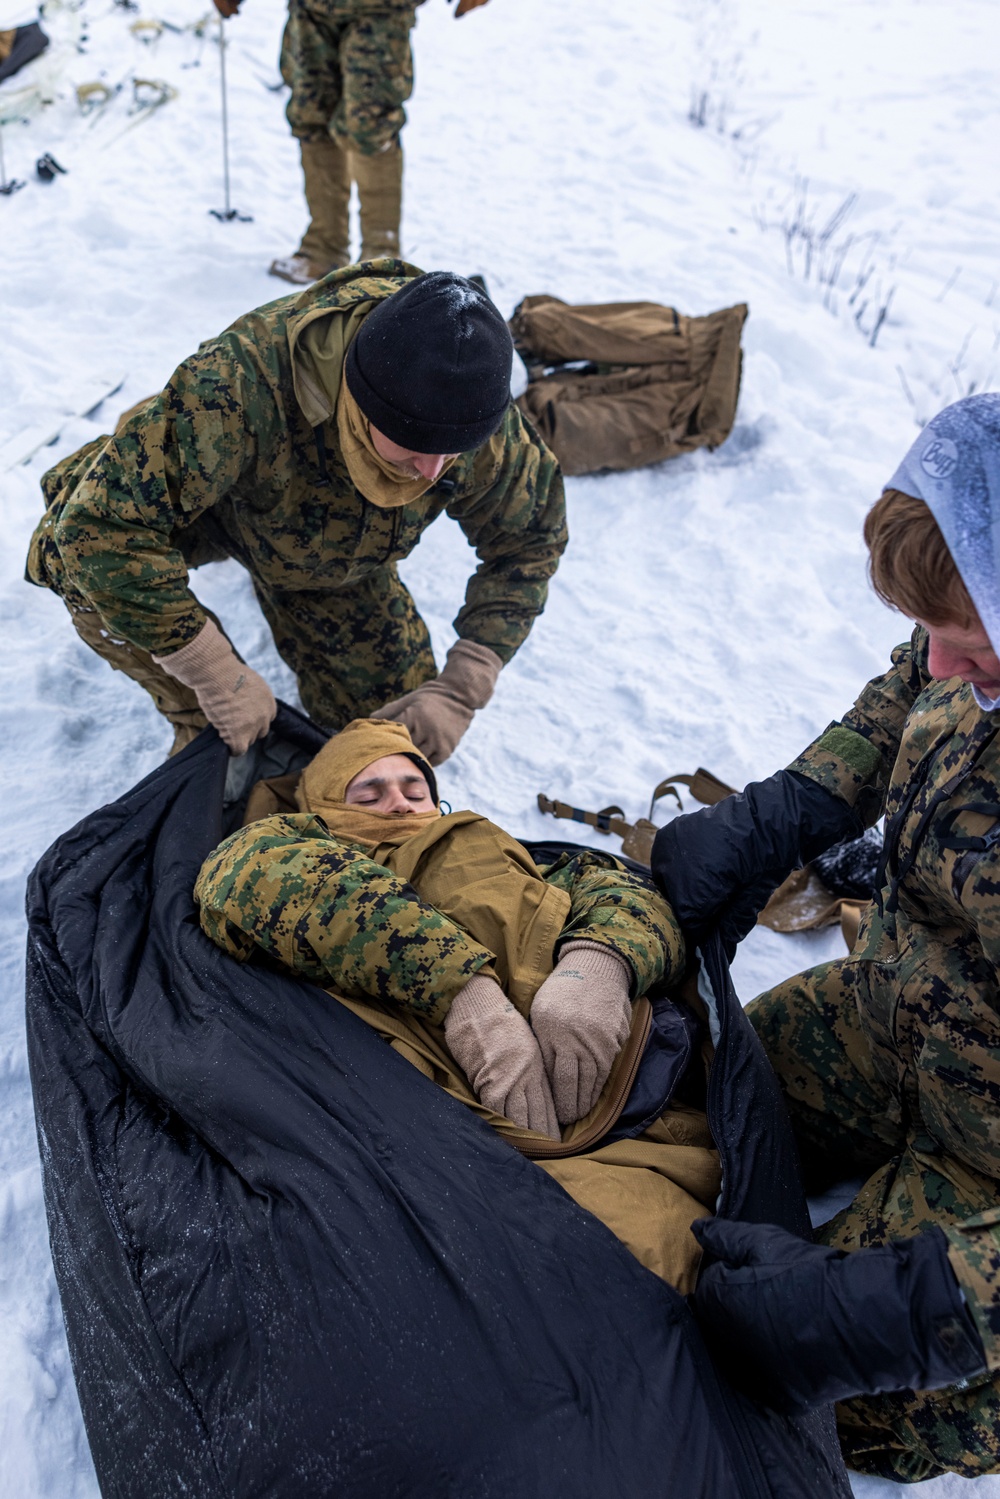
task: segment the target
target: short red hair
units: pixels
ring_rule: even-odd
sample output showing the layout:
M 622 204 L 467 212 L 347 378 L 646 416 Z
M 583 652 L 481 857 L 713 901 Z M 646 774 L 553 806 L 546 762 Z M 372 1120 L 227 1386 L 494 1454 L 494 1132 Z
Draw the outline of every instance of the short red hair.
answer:
M 883 602 L 910 617 L 938 626 L 952 623 L 966 629 L 979 617 L 938 525 L 925 502 L 895 489 L 886 489 L 870 510 L 864 523 L 864 538 L 869 551 L 869 574 L 873 588 Z

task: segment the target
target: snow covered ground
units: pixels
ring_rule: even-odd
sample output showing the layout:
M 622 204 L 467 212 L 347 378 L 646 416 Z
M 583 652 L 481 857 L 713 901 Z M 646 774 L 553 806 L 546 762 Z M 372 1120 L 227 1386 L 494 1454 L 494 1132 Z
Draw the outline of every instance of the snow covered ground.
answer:
M 736 429 L 724 448 L 633 474 L 568 482 L 572 540 L 544 616 L 442 776 L 443 793 L 533 837 L 566 832 L 534 809 L 538 790 L 596 809 L 613 800 L 639 816 L 657 779 L 702 764 L 737 786 L 784 763 L 850 701 L 906 630 L 866 589 L 861 519 L 923 420 L 958 395 L 1000 383 L 1000 268 L 997 264 L 998 24 L 993 0 L 818 0 L 794 8 L 771 0 L 497 0 L 456 24 L 443 0 L 428 0 L 415 33 L 417 84 L 407 129 L 406 254 L 420 266 L 483 272 L 504 312 L 534 291 L 581 301 L 652 297 L 693 313 L 748 300 L 744 386 Z M 24 551 L 39 509 L 38 477 L 54 460 L 112 426 L 118 412 L 161 385 L 178 360 L 240 313 L 281 293 L 266 264 L 294 248 L 304 220 L 296 151 L 285 127 L 275 62 L 283 16 L 279 0 L 250 0 L 228 28 L 233 201 L 253 222 L 218 223 L 207 211 L 222 206 L 216 25 L 198 28 L 206 0 L 140 0 L 139 11 L 90 0 L 47 10 L 51 52 L 0 88 L 6 172 L 28 184 L 0 202 L 0 478 L 3 498 L 0 693 L 6 855 L 0 875 L 0 1436 L 5 1492 L 20 1499 L 92 1499 L 97 1491 L 72 1381 L 45 1237 L 22 1022 L 23 885 L 31 865 L 57 833 L 152 769 L 169 738 L 144 696 L 78 645 L 58 600 L 21 582 Z M 403 568 L 443 655 L 472 558 L 459 532 L 442 521 Z M 195 582 L 251 662 L 289 699 L 295 694 L 238 567 L 207 568 Z M 759 931 L 744 944 L 735 969 L 742 997 L 841 949 L 837 933 L 793 939 Z M 1000 1479 L 921 1485 L 920 1495 L 1000 1496 Z M 112 91 L 104 107 L 82 115 L 74 87 L 101 81 Z M 68 171 L 47 186 L 34 177 L 34 160 L 48 149 Z M 858 1479 L 858 1495 L 887 1495 L 893 1485 Z M 136 101 L 163 97 L 160 108 L 131 114 Z

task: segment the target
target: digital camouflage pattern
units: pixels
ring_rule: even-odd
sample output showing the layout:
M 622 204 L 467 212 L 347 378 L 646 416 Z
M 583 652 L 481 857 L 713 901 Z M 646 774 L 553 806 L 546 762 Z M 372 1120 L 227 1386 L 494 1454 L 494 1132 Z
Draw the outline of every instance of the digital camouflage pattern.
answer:
M 820 1231 L 824 1241 L 851 1250 L 941 1225 L 949 1240 L 949 1256 L 981 1332 L 991 1373 L 965 1389 L 859 1398 L 840 1408 L 842 1444 L 854 1468 L 911 1482 L 948 1469 L 970 1476 L 1000 1471 L 1000 817 L 1000 717 L 980 712 L 966 684 L 929 678 L 926 633 L 918 627 L 910 643 L 894 650 L 892 671 L 870 683 L 841 724 L 831 726 L 791 767 L 861 807 L 869 824 L 886 813 L 884 883 L 865 915 L 851 957 L 810 970 L 764 995 L 748 1008 L 788 1099 L 810 1187 L 816 1189 L 855 1171 L 869 1177 L 855 1201 Z
M 252 823 L 225 840 L 203 865 L 195 889 L 202 927 L 210 938 L 240 962 L 262 952 L 305 979 L 338 989 L 349 998 L 370 997 L 406 1006 L 431 1023 L 441 1024 L 453 998 L 475 972 L 490 968 L 493 956 L 445 916 L 420 900 L 415 889 L 351 845 L 331 837 L 321 820 L 310 813 L 274 816 Z
M 808 1191 L 820 1192 L 837 1180 L 855 1174 L 868 1177 L 853 1202 L 817 1231 L 817 1241 L 850 1251 L 913 1235 L 936 1224 L 949 1237 L 951 1259 L 984 1340 L 992 1370 L 998 1368 L 997 1288 L 1000 1284 L 1000 1254 L 989 1227 L 977 1228 L 981 1214 L 988 1225 L 1000 1223 L 1000 1185 L 994 1177 L 972 1169 L 947 1152 L 919 1122 L 906 1117 L 899 1099 L 878 1078 L 860 1016 L 859 964 L 852 958 L 825 964 L 781 985 L 755 1001 L 746 1009 L 781 1082 L 799 1145 Z M 859 1397 L 838 1406 L 838 1427 L 846 1461 L 856 1470 L 911 1483 L 949 1470 L 971 1477 L 1000 1470 L 1000 1376 L 993 1372 L 965 1388 Z
M 436 674 L 426 630 L 394 567 L 441 513 L 457 520 L 480 558 L 455 624 L 460 637 L 479 641 L 508 662 L 544 606 L 548 585 L 567 540 L 563 486 L 557 462 L 512 404 L 499 432 L 483 447 L 461 456 L 438 484 L 411 505 L 389 510 L 372 505 L 355 490 L 339 452 L 335 419 L 314 433 L 295 398 L 291 362 L 298 333 L 318 316 L 351 314 L 395 292 L 416 271 L 396 259 L 336 271 L 299 295 L 283 298 L 246 315 L 182 363 L 162 392 L 133 412 L 114 435 L 97 439 L 50 470 L 41 480 L 48 508 L 32 540 L 26 576 L 64 596 L 71 609 L 93 608 L 107 634 L 155 655 L 169 655 L 199 634 L 207 615 L 189 588 L 188 568 L 233 556 L 246 567 L 283 657 L 297 674 L 302 701 L 312 716 L 331 730 L 370 712 Z
M 635 980 L 634 997 L 661 983 L 676 980 L 683 974 L 686 954 L 684 940 L 672 909 L 650 880 L 628 870 L 610 855 L 590 851 L 577 854 L 564 853 L 552 864 L 541 869 L 546 882 L 562 889 L 571 896 L 571 908 L 559 943 L 580 939 L 604 945 L 629 963 Z
M 353 999 L 372 998 L 406 1007 L 431 1024 L 442 1024 L 453 998 L 473 974 L 482 970 L 493 976 L 494 955 L 441 912 L 423 901 L 415 888 L 347 842 L 331 836 L 324 823 L 311 813 L 259 818 L 224 841 L 204 863 L 195 890 L 203 929 L 212 940 L 240 962 L 262 953 L 294 972 Z M 570 910 L 559 941 L 587 939 L 609 947 L 631 964 L 639 994 L 661 979 L 674 954 L 683 962 L 683 945 L 668 905 L 642 880 L 603 855 L 584 853 L 563 857 L 539 873 L 570 895 Z
M 375 569 L 353 586 L 322 594 L 275 596 L 257 592 L 280 655 L 296 673 L 302 706 L 316 722 L 336 730 L 355 718 L 365 716 L 435 677 L 437 672 L 427 627 L 405 585 L 399 579 L 395 563 Z
M 867 826 L 872 826 L 882 814 L 895 767 L 906 721 L 915 701 L 932 680 L 927 669 L 927 633 L 917 627 L 909 642 L 899 645 L 892 651 L 890 671 L 868 683 L 854 707 L 838 722 L 832 723 L 788 768 L 811 778 L 861 811 Z
M 292 92 L 285 112 L 294 137 L 310 142 L 321 140 L 332 134 L 342 145 L 369 156 L 390 148 L 407 121 L 403 106 L 413 88 L 413 63 L 409 37 L 415 18 L 414 0 L 298 0 L 291 0 L 281 48 L 280 73 Z

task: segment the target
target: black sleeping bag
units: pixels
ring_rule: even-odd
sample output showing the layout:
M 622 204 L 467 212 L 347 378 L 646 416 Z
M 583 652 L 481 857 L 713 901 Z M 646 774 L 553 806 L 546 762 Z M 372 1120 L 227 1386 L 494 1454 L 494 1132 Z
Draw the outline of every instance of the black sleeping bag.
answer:
M 268 769 L 271 746 L 297 744 L 301 763 L 322 741 L 307 720 L 283 707 L 268 745 L 232 763 L 214 730 L 58 840 L 35 870 L 29 886 L 28 1043 L 52 1250 L 85 1423 L 103 1495 L 124 1499 L 363 1499 L 668 1499 L 777 1499 L 850 1495 L 828 1410 L 787 1421 L 738 1396 L 715 1374 L 686 1304 L 545 1174 L 390 1049 L 370 1028 L 316 987 L 225 957 L 201 934 L 191 892 L 201 861 L 222 837 L 241 789 Z M 793 1147 L 774 1080 L 736 999 L 719 949 L 705 953 L 705 975 L 718 1022 L 707 1109 L 724 1164 L 722 1213 L 808 1232 Z

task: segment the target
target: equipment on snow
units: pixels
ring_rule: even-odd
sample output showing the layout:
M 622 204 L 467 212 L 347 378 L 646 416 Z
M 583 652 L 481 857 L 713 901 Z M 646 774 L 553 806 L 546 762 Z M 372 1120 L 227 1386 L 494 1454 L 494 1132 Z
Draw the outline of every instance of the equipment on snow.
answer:
M 517 402 L 558 457 L 566 475 L 641 467 L 702 447 L 715 448 L 729 436 L 735 417 L 741 374 L 740 333 L 748 312 L 745 303 L 702 317 L 689 317 L 656 302 L 634 302 L 571 306 L 550 295 L 526 296 L 515 310 L 509 325 L 530 382 Z
M 107 378 L 68 405 L 63 413 L 61 422 L 53 428 L 50 423 L 24 429 L 0 447 L 0 473 L 9 472 L 18 465 L 26 464 L 44 447 L 53 445 L 59 438 L 65 425 L 75 418 L 93 416 L 104 401 L 117 392 L 124 383 L 126 376 L 120 375 L 113 378 Z
M 250 783 L 302 766 L 325 740 L 303 716 L 282 707 L 271 736 L 234 761 L 211 729 L 120 799 L 83 820 L 43 857 L 29 884 L 27 1035 L 51 1244 L 81 1404 L 102 1491 L 127 1499 L 267 1493 L 274 1499 L 369 1499 L 389 1492 L 430 1499 L 445 1493 L 565 1499 L 598 1492 L 610 1499 L 850 1499 L 830 1410 L 785 1416 L 763 1410 L 717 1375 L 687 1304 L 552 1179 L 435 1084 L 328 993 L 256 963 L 236 965 L 201 932 L 191 891 L 203 859 L 236 824 Z M 719 1215 L 809 1233 L 796 1156 L 780 1095 L 713 941 L 703 950 L 701 990 L 715 1041 L 706 1112 L 724 1170 Z M 530 847 L 540 865 L 558 857 L 557 845 Z
M 101 113 L 111 100 L 120 90 L 123 85 L 119 84 L 112 88 L 101 81 L 97 80 L 77 85 L 75 89 L 75 94 L 81 113 L 87 118 L 92 119 Z
M 50 39 L 37 21 L 26 25 L 0 32 L 0 83 L 13 76 L 42 53 L 50 45 Z
M 133 99 L 129 111 L 130 115 L 147 115 L 164 105 L 177 96 L 177 91 L 163 80 L 134 77 L 132 81 Z
M 132 77 L 132 101 L 128 111 L 129 121 L 123 128 L 103 142 L 102 150 L 117 142 L 124 135 L 153 116 L 157 111 L 176 97 L 178 91 L 164 80 Z M 98 87 L 84 84 L 85 98 L 81 101 L 79 91 L 77 96 L 82 108 L 87 100 L 92 96 L 96 102 L 92 105 L 88 104 L 84 112 L 93 118 L 89 121 L 93 125 L 113 98 L 121 91 L 123 84 L 119 83 L 102 98 Z
M 9 196 L 21 189 L 25 184 L 22 180 L 14 179 L 8 180 L 6 176 L 3 140 L 3 132 L 2 125 L 0 125 L 0 195 Z
M 839 923 L 848 947 L 853 947 L 863 907 L 875 895 L 881 847 L 881 836 L 870 830 L 859 837 L 840 839 L 796 868 L 797 859 L 790 859 L 791 872 L 771 882 L 769 895 L 756 888 L 747 894 L 747 909 L 737 921 L 749 931 L 755 922 L 748 920 L 749 906 L 755 906 L 755 921 L 785 935 Z M 648 816 L 628 823 L 622 808 L 613 804 L 594 814 L 538 793 L 537 801 L 540 812 L 580 822 L 622 839 L 622 855 L 648 868 L 652 865 L 654 841 L 671 827 L 678 830 L 671 838 L 679 837 L 688 819 L 676 819 L 661 829 L 652 819 L 658 800 L 671 795 L 683 810 L 678 785 L 685 785 L 694 798 L 709 808 L 739 794 L 709 771 L 699 768 L 693 775 L 674 774 L 661 781 L 653 791 Z M 683 868 L 683 857 L 672 851 L 668 857 Z
M 984 1344 L 948 1259 L 948 1239 L 937 1226 L 911 1238 L 847 1252 L 809 1243 L 773 1226 L 702 1219 L 691 1228 L 711 1260 L 702 1270 L 694 1300 L 695 1314 L 720 1366 L 739 1387 L 779 1409 L 806 1408 L 856 1396 L 903 1390 L 930 1390 L 960 1383 L 986 1372 Z
M 56 159 L 47 151 L 36 161 L 36 172 L 39 179 L 45 182 L 54 181 L 57 174 L 66 174 L 67 169 L 60 165 Z
M 133 21 L 128 28 L 131 34 L 144 44 L 148 45 L 156 41 L 162 34 L 166 24 L 156 18 L 146 18 Z
M 226 67 L 226 42 L 224 30 L 224 20 L 220 13 L 218 20 L 219 36 L 221 111 L 225 204 L 224 209 L 209 209 L 209 214 L 222 222 L 229 222 L 235 220 L 242 222 L 252 222 L 252 216 L 240 212 L 231 206 L 228 130 L 228 105 Z
M 791 871 L 808 864 L 811 858 L 863 830 L 860 814 L 837 796 L 797 772 L 783 770 L 696 813 L 684 814 L 657 831 L 650 860 L 653 876 L 670 903 L 683 930 L 697 940 L 716 928 L 729 955 L 756 923 L 758 915 Z

